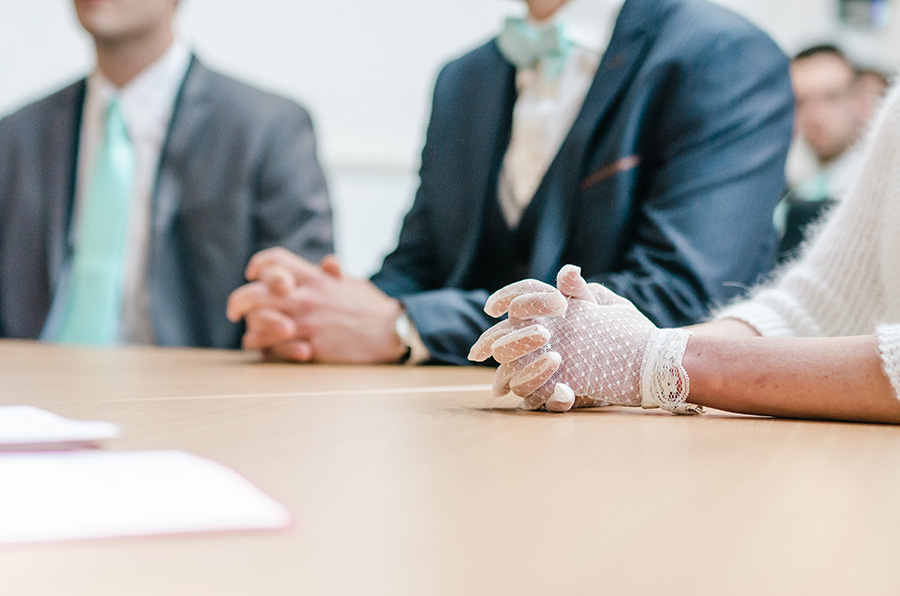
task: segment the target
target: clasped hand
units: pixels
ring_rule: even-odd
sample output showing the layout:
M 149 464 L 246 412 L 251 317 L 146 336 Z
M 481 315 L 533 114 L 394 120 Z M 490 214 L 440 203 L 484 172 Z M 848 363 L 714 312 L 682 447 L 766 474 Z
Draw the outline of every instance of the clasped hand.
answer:
M 660 330 L 628 301 L 599 284 L 585 282 L 576 266 L 566 265 L 558 274 L 556 288 L 535 280 L 519 281 L 495 292 L 486 303 L 485 312 L 497 318 L 508 312 L 509 318 L 486 331 L 472 347 L 468 358 L 480 362 L 491 356 L 501 364 L 495 378 L 494 393 L 501 396 L 511 392 L 523 398 L 525 408 L 563 412 L 573 408 L 609 404 L 663 408 L 681 413 L 695 413 L 697 409 L 684 402 L 688 389 L 688 379 L 679 361 L 690 332 L 682 330 Z
M 369 363 L 397 361 L 406 351 L 394 332 L 394 323 L 401 311 L 400 303 L 382 292 L 369 281 L 344 276 L 336 256 L 327 257 L 317 266 L 282 248 L 272 248 L 261 251 L 252 257 L 246 269 L 247 284 L 235 290 L 228 299 L 227 316 L 233 322 L 245 319 L 246 329 L 241 345 L 247 350 L 259 350 L 269 359 L 328 362 Z

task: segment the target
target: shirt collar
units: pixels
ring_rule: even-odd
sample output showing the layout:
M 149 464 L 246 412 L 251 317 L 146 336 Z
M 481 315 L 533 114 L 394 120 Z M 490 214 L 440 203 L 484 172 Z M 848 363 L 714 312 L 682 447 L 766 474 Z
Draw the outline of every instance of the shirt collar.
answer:
M 190 64 L 191 54 L 185 45 L 176 39 L 163 55 L 122 88 L 117 88 L 97 67 L 88 79 L 88 92 L 94 94 L 106 104 L 114 97 L 118 98 L 131 134 L 139 134 L 166 125 L 171 115 L 176 96 Z
M 626 0 L 569 0 L 561 6 L 553 16 L 539 24 L 561 23 L 565 28 L 566 37 L 578 47 L 598 56 L 602 56 L 608 47 L 611 40 L 617 19 Z

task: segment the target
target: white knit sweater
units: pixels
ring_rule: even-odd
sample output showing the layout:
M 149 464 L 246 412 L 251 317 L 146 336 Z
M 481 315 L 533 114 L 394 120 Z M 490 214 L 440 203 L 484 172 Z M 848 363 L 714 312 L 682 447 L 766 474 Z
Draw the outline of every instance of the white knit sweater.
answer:
M 900 84 L 889 93 L 868 141 L 863 168 L 847 199 L 837 206 L 803 252 L 803 256 L 778 274 L 772 283 L 757 289 L 748 299 L 725 308 L 715 318 L 737 318 L 751 325 L 763 336 L 841 336 L 877 334 L 883 368 L 900 398 Z

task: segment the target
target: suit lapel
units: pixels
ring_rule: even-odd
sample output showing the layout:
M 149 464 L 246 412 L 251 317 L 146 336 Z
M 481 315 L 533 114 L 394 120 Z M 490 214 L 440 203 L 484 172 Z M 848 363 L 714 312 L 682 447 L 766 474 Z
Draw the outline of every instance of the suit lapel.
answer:
M 182 199 L 181 186 L 178 181 L 178 172 L 186 163 L 190 163 L 192 150 L 206 125 L 209 115 L 208 101 L 205 86 L 206 77 L 208 72 L 205 67 L 192 57 L 185 79 L 178 93 L 160 157 L 153 195 L 152 212 L 151 255 L 154 251 L 153 246 L 170 226 L 179 208 Z
M 477 89 L 477 94 L 470 100 L 475 104 L 471 110 L 472 120 L 467 130 L 468 140 L 466 148 L 470 155 L 460 157 L 471 165 L 468 183 L 458 194 L 459 204 L 453 206 L 454 213 L 447 221 L 459 221 L 467 223 L 459 237 L 461 248 L 448 281 L 451 286 L 461 285 L 475 258 L 484 226 L 483 217 L 486 201 L 496 199 L 499 171 L 510 136 L 513 107 L 516 99 L 515 68 L 503 58 L 493 43 L 478 81 L 473 81 L 472 89 Z M 459 213 L 471 213 L 471 219 L 459 217 Z
M 46 144 L 42 162 L 46 168 L 39 180 L 47 206 L 47 226 L 46 247 L 48 263 L 49 289 L 53 292 L 74 249 L 72 232 L 77 173 L 78 153 L 86 87 L 86 81 L 82 80 L 70 87 L 60 103 L 47 118 L 47 138 L 54 141 Z
M 626 0 L 617 21 L 610 44 L 602 59 L 579 114 L 536 193 L 547 193 L 533 248 L 532 259 L 532 275 L 539 279 L 554 280 L 571 233 L 574 213 L 577 208 L 578 187 L 584 172 L 587 150 L 609 127 L 608 122 L 616 116 L 613 107 L 632 79 L 633 74 L 641 65 L 653 37 L 650 26 L 659 20 L 652 14 L 661 9 L 659 0 Z

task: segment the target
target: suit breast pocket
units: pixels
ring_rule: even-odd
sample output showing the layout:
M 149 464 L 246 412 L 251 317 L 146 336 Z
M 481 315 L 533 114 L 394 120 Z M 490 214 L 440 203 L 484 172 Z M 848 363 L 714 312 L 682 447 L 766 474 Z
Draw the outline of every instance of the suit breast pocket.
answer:
M 641 156 L 636 154 L 626 156 L 601 166 L 595 169 L 580 182 L 580 188 L 583 192 L 596 186 L 618 174 L 632 170 L 639 166 L 641 162 Z

